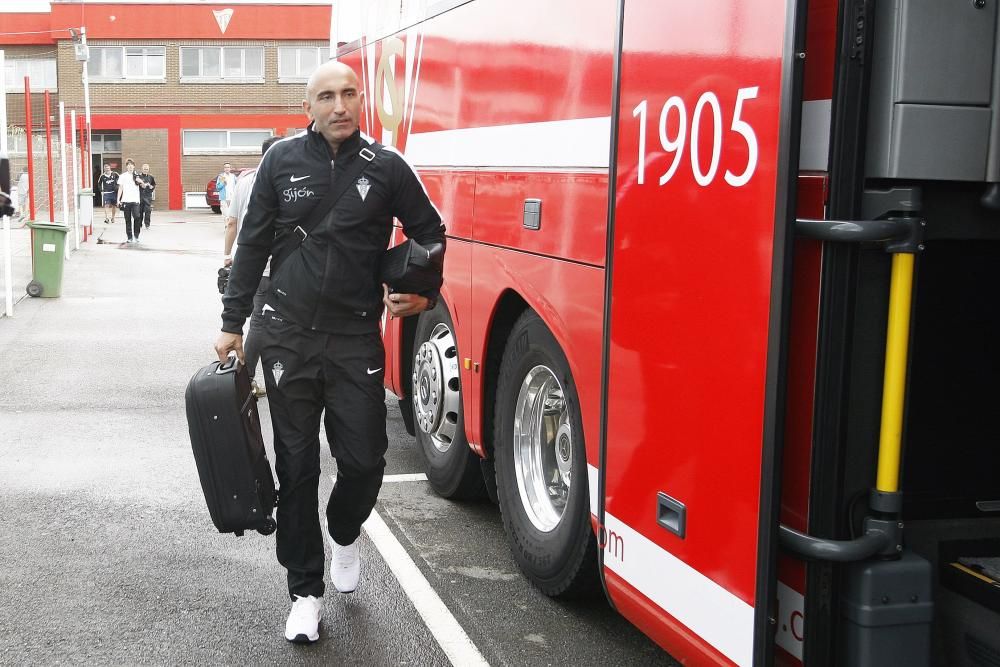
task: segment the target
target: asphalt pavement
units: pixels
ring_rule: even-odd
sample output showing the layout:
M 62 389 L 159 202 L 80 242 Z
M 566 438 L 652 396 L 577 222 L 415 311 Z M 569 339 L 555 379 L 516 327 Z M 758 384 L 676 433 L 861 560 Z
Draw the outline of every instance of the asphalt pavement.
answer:
M 184 412 L 184 388 L 193 372 L 213 359 L 212 344 L 219 329 L 220 302 L 214 283 L 222 252 L 221 217 L 207 212 L 158 212 L 137 245 L 126 245 L 123 224 L 95 225 L 95 236 L 67 260 L 61 298 L 20 300 L 11 317 L 0 318 L 0 504 L 5 512 L 0 549 L 0 664 L 271 664 L 434 665 L 460 664 L 445 635 L 465 632 L 473 652 L 492 665 L 597 665 L 619 663 L 673 664 L 664 653 L 599 599 L 570 603 L 546 599 L 520 575 L 509 553 L 498 510 L 489 502 L 455 503 L 438 498 L 419 477 L 420 459 L 404 429 L 394 398 L 389 397 L 387 477 L 376 512 L 389 531 L 376 542 L 370 529 L 362 535 L 363 573 L 358 592 L 342 596 L 328 586 L 320 642 L 311 646 L 290 645 L 281 636 L 288 607 L 284 572 L 274 557 L 273 537 L 218 535 L 208 518 L 192 456 Z M 441 602 L 441 612 L 427 612 L 427 596 L 412 593 L 412 578 L 422 578 Z M 336 464 L 323 446 L 321 498 L 329 493 Z M 418 574 L 401 575 L 397 556 L 385 548 L 386 539 L 401 547 Z M 266 399 L 260 410 L 270 444 Z

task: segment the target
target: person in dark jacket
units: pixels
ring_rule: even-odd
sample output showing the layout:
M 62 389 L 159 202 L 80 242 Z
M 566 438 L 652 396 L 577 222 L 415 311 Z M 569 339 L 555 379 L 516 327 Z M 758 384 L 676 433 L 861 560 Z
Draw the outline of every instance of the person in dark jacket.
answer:
M 383 381 L 385 357 L 379 325 L 385 307 L 393 317 L 413 316 L 435 305 L 438 293 L 392 294 L 377 281 L 379 261 L 389 242 L 394 217 L 401 221 L 406 236 L 425 246 L 445 243 L 444 225 L 415 171 L 395 149 L 380 146 L 358 130 L 363 96 L 354 70 L 333 60 L 319 67 L 308 80 L 303 107 L 311 122 L 306 131 L 273 144 L 262 159 L 238 239 L 238 248 L 223 301 L 222 330 L 214 347 L 221 361 L 233 352 L 243 359 L 242 331 L 265 266 L 272 254 L 270 291 L 265 306 L 260 349 L 273 430 L 280 499 L 277 509 L 277 558 L 287 571 L 288 589 L 293 602 L 284 633 L 289 641 L 306 643 L 318 640 L 324 589 L 324 543 L 318 513 L 320 419 L 324 409 L 327 438 L 337 463 L 337 480 L 325 511 L 332 548 L 331 581 L 338 592 L 351 593 L 359 583 L 360 561 L 357 538 L 376 501 L 382 481 L 387 445 Z M 302 229 L 323 196 L 343 178 L 351 178 L 325 218 L 308 232 Z M 367 162 L 360 176 L 344 176 L 360 167 L 359 159 Z
M 110 224 L 114 222 L 117 209 L 118 180 L 119 176 L 116 172 L 114 172 L 109 164 L 105 164 L 103 168 L 103 172 L 97 181 L 98 185 L 98 189 L 101 193 L 102 199 L 102 204 L 105 210 L 105 223 Z
M 149 173 L 150 165 L 144 163 L 141 168 L 141 173 L 135 173 L 135 179 L 140 191 L 140 198 L 138 214 L 139 219 L 144 225 L 146 229 L 150 229 L 154 192 L 156 185 L 155 177 Z

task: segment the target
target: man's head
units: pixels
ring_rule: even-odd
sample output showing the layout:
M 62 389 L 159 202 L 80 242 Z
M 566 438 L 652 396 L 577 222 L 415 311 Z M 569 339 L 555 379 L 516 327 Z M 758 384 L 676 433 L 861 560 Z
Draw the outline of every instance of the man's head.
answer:
M 264 155 L 270 147 L 272 145 L 281 139 L 283 137 L 273 136 L 265 140 L 262 144 L 261 150 L 261 154 Z
M 334 150 L 338 149 L 341 143 L 358 130 L 363 99 L 363 94 L 356 74 L 351 67 L 336 61 L 330 61 L 320 66 L 310 77 L 306 89 L 306 98 L 303 102 L 303 109 L 314 124 L 314 129 L 321 133 Z
M 109 164 L 105 164 L 104 167 L 104 173 L 106 174 L 110 174 L 112 170 L 111 165 Z
M 227 162 L 228 163 L 224 163 L 223 168 L 223 172 L 227 174 L 231 172 L 231 164 Z
M 134 171 L 135 165 L 134 161 L 132 159 L 128 159 L 125 166 L 127 171 Z
M 148 163 L 144 163 L 141 168 L 143 174 L 148 174 L 149 172 L 150 167 Z

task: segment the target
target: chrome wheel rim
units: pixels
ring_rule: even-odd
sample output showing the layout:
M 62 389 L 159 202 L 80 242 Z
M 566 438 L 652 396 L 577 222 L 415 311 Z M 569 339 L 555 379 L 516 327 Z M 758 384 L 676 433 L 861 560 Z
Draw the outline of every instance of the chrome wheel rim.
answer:
M 459 413 L 461 408 L 459 370 L 454 335 L 446 324 L 438 323 L 433 329 L 427 341 L 421 344 L 414 357 L 411 393 L 415 418 L 419 429 L 428 435 L 433 446 L 441 453 L 447 452 L 456 437 Z
M 513 451 L 515 474 L 522 505 L 531 523 L 541 532 L 550 532 L 557 527 L 565 512 L 572 482 L 573 438 L 570 413 L 562 386 L 551 369 L 542 364 L 531 369 L 523 380 L 515 402 Z

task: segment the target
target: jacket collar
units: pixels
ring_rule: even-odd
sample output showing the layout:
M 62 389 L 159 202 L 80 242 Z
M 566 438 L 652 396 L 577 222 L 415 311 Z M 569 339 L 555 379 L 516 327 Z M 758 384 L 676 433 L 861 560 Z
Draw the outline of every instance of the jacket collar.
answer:
M 353 156 L 361 149 L 362 145 L 360 134 L 360 129 L 356 129 L 348 138 L 343 141 L 338 151 L 338 156 L 342 157 Z M 315 141 L 325 149 L 328 155 L 332 156 L 332 151 L 322 134 L 315 129 L 315 122 L 310 122 L 307 131 L 312 140 Z

